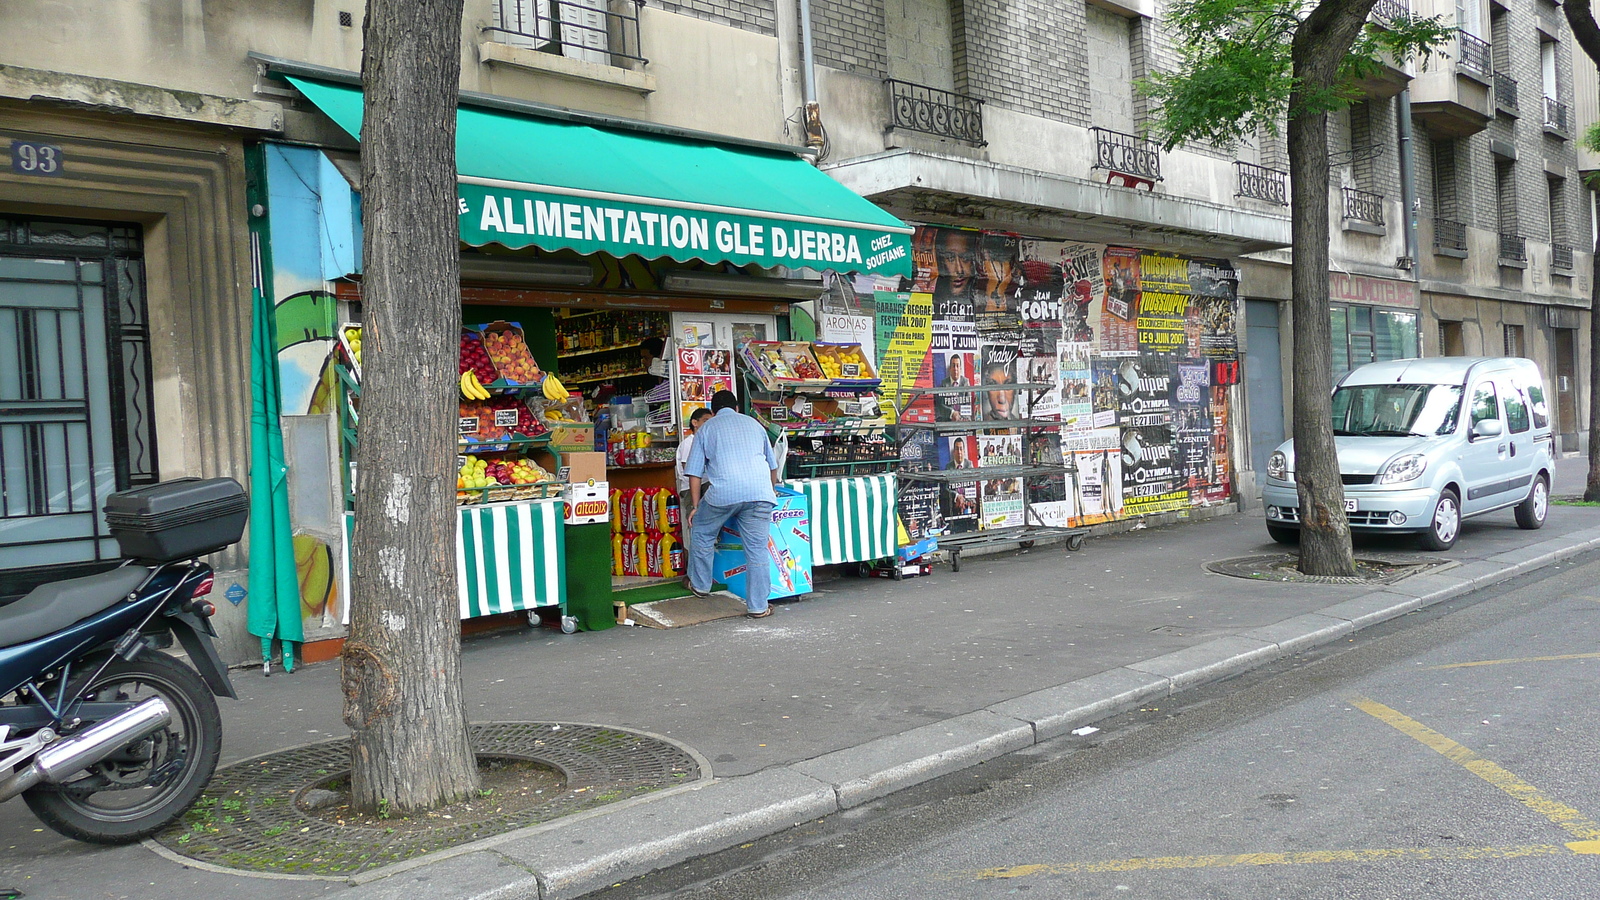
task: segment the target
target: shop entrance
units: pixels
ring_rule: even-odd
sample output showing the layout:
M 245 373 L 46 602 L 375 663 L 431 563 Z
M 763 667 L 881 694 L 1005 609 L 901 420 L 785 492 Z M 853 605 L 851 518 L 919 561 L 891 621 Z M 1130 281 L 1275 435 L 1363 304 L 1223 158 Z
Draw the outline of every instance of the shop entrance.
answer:
M 118 559 L 119 548 L 106 530 L 100 510 L 108 493 L 156 480 L 155 443 L 139 226 L 0 217 L 0 596 L 23 593 L 39 583 L 101 569 Z

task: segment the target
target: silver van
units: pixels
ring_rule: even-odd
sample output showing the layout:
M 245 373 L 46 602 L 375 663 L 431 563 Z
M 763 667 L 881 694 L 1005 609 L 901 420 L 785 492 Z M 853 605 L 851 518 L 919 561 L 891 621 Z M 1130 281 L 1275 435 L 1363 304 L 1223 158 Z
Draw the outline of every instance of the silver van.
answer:
M 1536 364 L 1528 359 L 1501 357 L 1443 357 L 1370 363 L 1353 370 L 1338 382 L 1333 394 L 1333 426 L 1347 514 L 1352 529 L 1365 532 L 1415 532 L 1425 550 L 1446 550 L 1455 543 L 1462 519 L 1514 506 L 1517 524 L 1524 529 L 1541 528 L 1547 515 L 1554 446 L 1544 382 Z M 1263 497 L 1269 535 L 1280 543 L 1296 542 L 1300 523 L 1292 440 L 1279 446 L 1268 459 Z

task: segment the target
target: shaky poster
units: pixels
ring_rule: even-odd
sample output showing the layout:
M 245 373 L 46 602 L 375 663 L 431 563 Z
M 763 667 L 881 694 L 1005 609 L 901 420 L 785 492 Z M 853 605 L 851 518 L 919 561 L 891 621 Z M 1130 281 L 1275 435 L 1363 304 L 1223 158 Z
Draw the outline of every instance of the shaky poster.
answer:
M 980 386 L 984 388 L 978 395 L 980 418 L 986 421 L 1018 419 L 1022 417 L 1022 408 L 1025 404 L 1015 386 L 1015 364 L 1017 357 L 1017 346 L 1015 342 L 1003 340 L 995 343 L 980 343 L 981 365 Z

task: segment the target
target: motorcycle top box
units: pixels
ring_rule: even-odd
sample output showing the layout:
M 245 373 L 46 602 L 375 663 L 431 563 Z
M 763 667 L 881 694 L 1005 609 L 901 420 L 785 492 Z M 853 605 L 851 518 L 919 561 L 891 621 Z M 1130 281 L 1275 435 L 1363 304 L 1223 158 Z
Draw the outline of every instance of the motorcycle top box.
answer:
M 108 496 L 104 507 L 108 528 L 119 543 L 123 556 L 142 560 L 169 561 L 200 556 L 219 551 L 241 540 L 248 513 L 248 498 L 242 487 L 230 478 L 185 478 L 115 493 Z

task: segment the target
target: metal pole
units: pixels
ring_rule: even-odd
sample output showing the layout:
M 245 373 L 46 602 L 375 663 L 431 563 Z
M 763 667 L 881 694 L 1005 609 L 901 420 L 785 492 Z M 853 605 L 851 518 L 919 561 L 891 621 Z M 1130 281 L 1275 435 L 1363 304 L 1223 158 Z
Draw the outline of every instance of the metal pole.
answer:
M 1417 215 L 1419 202 L 1415 177 L 1413 134 L 1409 93 L 1409 89 L 1404 89 L 1398 94 L 1396 111 L 1399 141 L 1400 171 L 1404 219 L 1405 254 L 1411 261 L 1410 273 L 1413 280 L 1420 279 L 1417 239 Z

